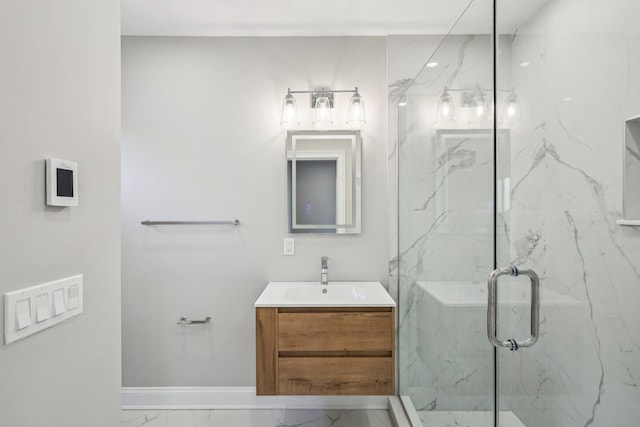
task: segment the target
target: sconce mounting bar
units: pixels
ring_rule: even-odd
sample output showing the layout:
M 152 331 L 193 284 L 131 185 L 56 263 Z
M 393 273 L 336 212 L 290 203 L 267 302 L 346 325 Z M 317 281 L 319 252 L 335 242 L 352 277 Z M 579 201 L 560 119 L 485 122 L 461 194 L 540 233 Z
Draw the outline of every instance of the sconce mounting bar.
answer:
M 322 95 L 322 96 L 326 96 L 329 100 L 329 104 L 332 109 L 334 105 L 334 99 L 333 94 L 338 93 L 353 93 L 358 95 L 358 87 L 356 87 L 352 90 L 347 89 L 343 90 L 331 90 L 323 88 L 318 89 L 314 90 L 309 90 L 305 91 L 299 90 L 299 91 L 288 89 L 288 94 L 311 94 L 311 108 L 315 108 L 317 98 Z
M 310 94 L 323 93 L 358 93 L 358 88 L 356 87 L 352 90 L 331 90 L 322 88 L 320 89 L 303 91 L 299 91 L 288 89 L 288 93 L 291 94 L 302 94 L 306 93 Z

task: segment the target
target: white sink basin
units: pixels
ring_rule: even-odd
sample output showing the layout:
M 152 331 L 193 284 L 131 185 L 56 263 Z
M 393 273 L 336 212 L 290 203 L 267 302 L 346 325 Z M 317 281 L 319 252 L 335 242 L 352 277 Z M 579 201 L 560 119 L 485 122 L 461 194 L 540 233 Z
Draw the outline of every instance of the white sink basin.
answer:
M 355 286 L 345 285 L 332 285 L 331 287 L 327 286 L 300 286 L 289 288 L 285 290 L 283 296 L 285 300 L 297 302 L 304 302 L 313 299 L 321 298 L 324 300 L 339 301 L 346 300 L 350 301 L 365 300 L 367 295 L 363 288 Z
M 322 285 L 318 282 L 270 282 L 255 303 L 255 307 L 327 307 L 350 306 L 378 306 L 395 307 L 395 303 L 380 282 L 331 282 L 327 285 Z

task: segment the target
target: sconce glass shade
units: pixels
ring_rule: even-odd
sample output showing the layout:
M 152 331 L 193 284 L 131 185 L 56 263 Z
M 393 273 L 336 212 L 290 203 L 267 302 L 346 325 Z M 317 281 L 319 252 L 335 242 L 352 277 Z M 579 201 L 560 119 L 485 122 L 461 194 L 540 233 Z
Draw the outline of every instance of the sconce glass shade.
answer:
M 348 117 L 347 124 L 354 126 L 360 126 L 366 123 L 364 106 L 362 98 L 357 91 L 352 96 L 350 101 Z
M 322 94 L 317 97 L 315 106 L 314 107 L 315 111 L 314 114 L 314 124 L 320 126 L 325 126 L 333 124 L 331 104 L 329 97 L 323 94 Z
M 284 98 L 282 107 L 280 124 L 284 126 L 289 127 L 296 125 L 299 125 L 297 106 L 295 98 L 289 93 Z
M 473 106 L 475 113 L 476 118 L 481 119 L 486 117 L 487 109 L 487 104 L 483 95 L 481 91 L 478 91 L 474 97 L 473 102 Z
M 520 119 L 520 113 L 521 115 L 520 107 L 517 100 L 517 96 L 513 90 L 505 100 L 503 108 L 503 121 L 508 122 L 518 120 Z
M 455 121 L 455 110 L 453 100 L 450 94 L 448 92 L 446 87 L 444 91 L 438 100 L 437 110 L 436 117 L 436 122 L 447 121 Z

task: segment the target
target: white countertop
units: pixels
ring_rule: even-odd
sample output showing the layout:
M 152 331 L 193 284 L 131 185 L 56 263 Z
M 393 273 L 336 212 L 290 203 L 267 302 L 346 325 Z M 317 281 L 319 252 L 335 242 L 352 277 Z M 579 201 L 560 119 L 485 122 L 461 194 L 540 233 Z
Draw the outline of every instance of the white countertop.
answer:
M 318 282 L 270 282 L 255 303 L 255 307 L 338 307 L 345 306 L 394 307 L 397 305 L 380 282 L 331 282 L 327 285 L 322 285 Z

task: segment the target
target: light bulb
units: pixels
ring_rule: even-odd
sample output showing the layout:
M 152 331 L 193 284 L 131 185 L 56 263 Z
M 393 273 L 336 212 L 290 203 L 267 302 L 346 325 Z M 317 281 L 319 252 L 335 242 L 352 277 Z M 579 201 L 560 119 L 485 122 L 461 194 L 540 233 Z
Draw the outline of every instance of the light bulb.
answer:
M 455 109 L 453 104 L 453 100 L 450 94 L 448 92 L 446 87 L 438 101 L 436 120 L 436 122 L 441 121 L 455 121 Z
M 317 97 L 315 107 L 315 117 L 314 124 L 319 125 L 331 125 L 333 122 L 331 108 L 331 104 L 328 96 L 322 94 Z
M 479 91 L 474 98 L 473 101 L 475 112 L 477 118 L 482 118 L 485 116 L 486 110 L 486 103 L 483 95 L 481 91 Z
M 513 90 L 505 100 L 504 105 L 504 113 L 503 119 L 507 121 L 517 121 L 521 119 L 520 114 L 520 110 L 517 99 L 517 96 Z
M 443 101 L 441 105 L 441 113 L 442 117 L 446 117 L 447 118 L 450 116 L 451 112 L 451 108 L 450 101 Z
M 515 117 L 517 110 L 516 106 L 517 107 L 515 102 L 508 102 L 506 112 L 508 118 L 512 118 Z

